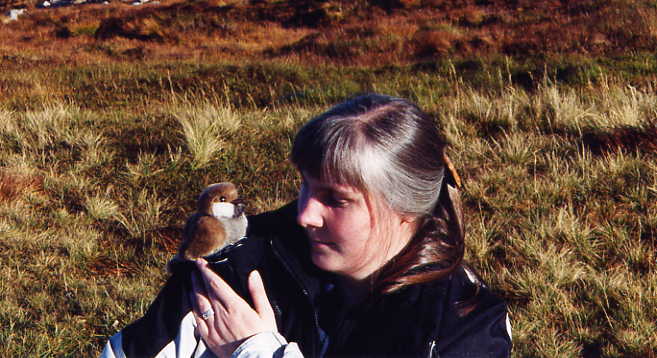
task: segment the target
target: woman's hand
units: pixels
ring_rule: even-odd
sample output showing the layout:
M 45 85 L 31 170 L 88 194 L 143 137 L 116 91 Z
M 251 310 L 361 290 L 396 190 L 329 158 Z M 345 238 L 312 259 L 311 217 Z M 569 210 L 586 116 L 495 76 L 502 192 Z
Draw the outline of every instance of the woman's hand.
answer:
M 274 313 L 267 297 L 261 277 L 257 271 L 251 271 L 248 280 L 248 287 L 255 306 L 255 310 L 243 299 L 219 276 L 207 267 L 207 262 L 202 259 L 198 259 L 197 264 L 202 281 L 196 277 L 198 275 L 192 275 L 192 281 L 194 293 L 192 299 L 198 332 L 209 349 L 219 357 L 229 357 L 242 342 L 253 335 L 263 332 L 277 332 L 277 328 Z

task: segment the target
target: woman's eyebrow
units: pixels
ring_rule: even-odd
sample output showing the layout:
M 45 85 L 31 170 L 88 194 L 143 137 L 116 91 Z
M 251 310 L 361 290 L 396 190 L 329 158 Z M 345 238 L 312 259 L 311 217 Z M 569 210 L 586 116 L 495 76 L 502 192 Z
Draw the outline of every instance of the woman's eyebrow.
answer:
M 329 192 L 342 195 L 352 196 L 360 192 L 346 185 L 342 185 L 333 183 L 326 183 L 311 177 L 312 185 L 316 191 Z M 300 174 L 302 181 L 308 184 L 311 184 L 307 176 L 300 172 Z
M 344 190 L 331 184 L 328 184 L 319 182 L 315 182 L 313 186 L 314 187 L 314 191 L 321 193 L 334 195 L 349 196 L 353 196 L 354 192 L 349 190 Z
M 337 195 L 345 196 L 350 198 L 355 196 L 359 193 L 357 190 L 351 189 L 347 189 L 333 186 L 329 186 L 325 189 L 329 191 L 330 191 L 334 194 L 339 194 Z

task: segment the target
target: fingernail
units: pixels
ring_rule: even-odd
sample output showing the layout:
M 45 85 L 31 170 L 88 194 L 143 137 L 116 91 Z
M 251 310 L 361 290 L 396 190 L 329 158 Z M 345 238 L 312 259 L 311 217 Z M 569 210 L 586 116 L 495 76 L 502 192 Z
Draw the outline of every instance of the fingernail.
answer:
M 250 273 L 249 278 L 250 279 L 254 279 L 261 280 L 261 277 L 258 271 L 257 270 L 254 270 Z

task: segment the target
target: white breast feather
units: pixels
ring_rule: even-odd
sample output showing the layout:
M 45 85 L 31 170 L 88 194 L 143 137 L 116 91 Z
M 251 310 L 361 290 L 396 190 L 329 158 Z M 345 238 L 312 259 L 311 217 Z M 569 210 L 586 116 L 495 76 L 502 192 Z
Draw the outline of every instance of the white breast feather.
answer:
M 224 217 L 231 217 L 234 215 L 235 211 L 235 205 L 231 203 L 213 203 L 212 206 L 212 215 L 219 218 Z

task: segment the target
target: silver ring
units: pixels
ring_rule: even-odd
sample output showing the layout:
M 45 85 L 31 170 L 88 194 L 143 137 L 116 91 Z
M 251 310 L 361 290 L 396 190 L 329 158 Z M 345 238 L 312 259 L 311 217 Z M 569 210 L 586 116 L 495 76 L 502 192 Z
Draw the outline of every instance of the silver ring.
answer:
M 207 320 L 209 318 L 214 315 L 214 312 L 212 308 L 209 309 L 201 313 L 200 315 L 203 320 Z

